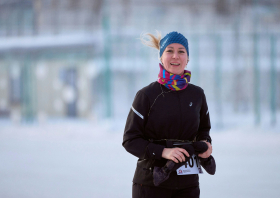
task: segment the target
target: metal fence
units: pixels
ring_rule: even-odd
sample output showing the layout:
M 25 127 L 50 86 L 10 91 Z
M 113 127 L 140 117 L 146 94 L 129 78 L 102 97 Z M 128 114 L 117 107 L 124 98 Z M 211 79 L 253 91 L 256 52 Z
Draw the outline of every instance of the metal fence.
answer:
M 207 18 L 214 20 L 225 20 L 218 14 L 208 15 L 216 9 L 209 2 L 198 6 L 193 2 L 189 4 L 180 2 L 179 7 L 163 1 L 146 5 L 134 1 L 130 4 L 107 1 L 96 1 L 89 5 L 89 1 L 82 1 L 81 5 L 72 5 L 74 9 L 62 6 L 68 1 L 60 1 L 56 3 L 43 1 L 14 1 L 10 3 L 2 1 L 0 5 L 0 85 L 1 92 L 0 99 L 0 117 L 18 121 L 48 120 L 50 118 L 72 117 L 98 120 L 106 118 L 125 118 L 135 95 L 136 91 L 157 79 L 158 69 L 158 52 L 142 45 L 138 38 L 143 31 L 154 33 L 154 29 L 161 30 L 163 34 L 176 30 L 185 35 L 189 40 L 190 58 L 188 69 L 192 71 L 191 83 L 201 86 L 205 91 L 211 114 L 214 115 L 214 126 L 222 127 L 229 124 L 229 117 L 250 116 L 255 124 L 259 124 L 266 120 L 274 126 L 277 121 L 277 114 L 280 108 L 280 67 L 279 62 L 280 34 L 272 28 L 268 28 L 264 31 L 261 24 L 256 24 L 248 29 L 241 28 L 247 23 L 241 24 L 241 15 L 234 15 L 221 25 L 214 23 L 209 26 Z M 194 5 L 206 14 L 202 16 L 197 15 L 192 9 Z M 68 20 L 68 16 L 78 16 L 78 20 Z M 198 18 L 199 23 L 195 24 L 191 17 Z M 171 15 L 167 10 L 179 11 Z M 186 20 L 177 20 L 184 16 Z M 47 13 L 55 14 L 49 17 Z M 240 121 L 232 121 L 236 124 Z

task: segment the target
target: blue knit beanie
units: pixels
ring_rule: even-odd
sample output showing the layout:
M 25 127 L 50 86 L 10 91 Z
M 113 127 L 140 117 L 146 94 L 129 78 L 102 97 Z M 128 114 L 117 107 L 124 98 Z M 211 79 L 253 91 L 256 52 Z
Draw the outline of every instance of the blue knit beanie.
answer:
M 167 46 L 173 43 L 178 43 L 182 45 L 186 48 L 188 56 L 189 56 L 188 40 L 181 34 L 177 32 L 173 31 L 175 32 L 172 32 L 168 33 L 165 37 L 160 40 L 160 57 L 161 57 L 164 51 Z

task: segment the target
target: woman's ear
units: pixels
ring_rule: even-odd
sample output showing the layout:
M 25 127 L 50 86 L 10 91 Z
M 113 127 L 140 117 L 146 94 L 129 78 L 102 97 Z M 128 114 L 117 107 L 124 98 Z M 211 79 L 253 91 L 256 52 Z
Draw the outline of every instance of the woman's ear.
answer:
M 189 60 L 188 58 L 185 68 L 186 70 Z

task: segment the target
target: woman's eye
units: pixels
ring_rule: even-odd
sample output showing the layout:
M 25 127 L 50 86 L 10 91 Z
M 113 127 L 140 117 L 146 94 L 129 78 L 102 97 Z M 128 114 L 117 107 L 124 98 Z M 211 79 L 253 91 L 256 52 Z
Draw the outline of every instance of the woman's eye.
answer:
M 179 51 L 179 53 L 186 53 L 183 51 Z
M 167 52 L 172 52 L 172 50 L 168 50 Z

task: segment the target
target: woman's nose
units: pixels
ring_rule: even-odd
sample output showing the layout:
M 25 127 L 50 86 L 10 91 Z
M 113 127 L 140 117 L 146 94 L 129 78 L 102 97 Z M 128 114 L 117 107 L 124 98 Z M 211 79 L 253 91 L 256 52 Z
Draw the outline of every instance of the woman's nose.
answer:
M 178 58 L 179 56 L 177 55 L 179 54 L 175 52 L 173 55 L 173 58 Z

